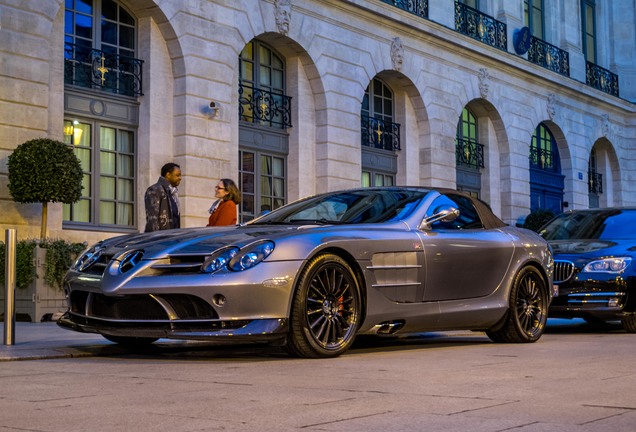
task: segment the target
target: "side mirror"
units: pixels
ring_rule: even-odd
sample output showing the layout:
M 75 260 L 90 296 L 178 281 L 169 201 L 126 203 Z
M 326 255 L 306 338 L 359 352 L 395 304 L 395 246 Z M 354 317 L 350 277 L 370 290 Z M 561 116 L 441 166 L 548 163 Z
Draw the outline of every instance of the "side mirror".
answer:
M 421 230 L 430 230 L 432 224 L 439 221 L 446 222 L 452 222 L 458 217 L 460 213 L 458 208 L 448 205 L 443 205 L 436 208 L 433 215 L 423 219 L 418 228 Z

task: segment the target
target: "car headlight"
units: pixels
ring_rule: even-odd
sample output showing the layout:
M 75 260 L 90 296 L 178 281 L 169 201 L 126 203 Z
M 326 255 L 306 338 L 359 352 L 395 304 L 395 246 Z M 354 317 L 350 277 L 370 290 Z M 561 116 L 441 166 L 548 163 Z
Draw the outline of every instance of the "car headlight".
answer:
M 233 256 L 229 263 L 229 268 L 234 271 L 240 271 L 248 269 L 258 264 L 271 254 L 274 249 L 274 243 L 271 241 L 259 241 L 251 244 L 240 250 L 237 254 Z
M 86 250 L 78 257 L 73 266 L 74 269 L 80 272 L 86 271 L 88 269 L 99 259 L 103 250 L 103 247 L 101 241 Z
M 607 258 L 598 260 L 591 261 L 583 268 L 582 272 L 593 272 L 616 273 L 621 273 L 628 267 L 632 260 L 632 257 L 615 257 L 611 258 Z
M 215 252 L 205 260 L 201 267 L 201 270 L 206 273 L 213 273 L 221 269 L 226 267 L 232 258 L 239 252 L 239 248 L 235 247 L 230 247 L 222 249 Z

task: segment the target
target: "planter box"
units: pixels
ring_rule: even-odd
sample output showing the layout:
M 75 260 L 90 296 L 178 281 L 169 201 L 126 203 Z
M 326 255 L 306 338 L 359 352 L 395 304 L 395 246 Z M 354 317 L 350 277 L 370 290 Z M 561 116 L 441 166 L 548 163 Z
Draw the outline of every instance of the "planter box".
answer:
M 18 320 L 24 321 L 26 319 L 33 322 L 47 321 L 56 318 L 67 309 L 66 299 L 63 290 L 48 285 L 44 280 L 45 271 L 44 266 L 46 254 L 46 249 L 36 246 L 34 252 L 35 268 L 36 276 L 32 284 L 25 289 L 16 289 L 15 294 L 15 310 Z M 4 306 L 5 288 L 3 285 L 0 296 L 2 309 L 0 311 L 4 315 Z

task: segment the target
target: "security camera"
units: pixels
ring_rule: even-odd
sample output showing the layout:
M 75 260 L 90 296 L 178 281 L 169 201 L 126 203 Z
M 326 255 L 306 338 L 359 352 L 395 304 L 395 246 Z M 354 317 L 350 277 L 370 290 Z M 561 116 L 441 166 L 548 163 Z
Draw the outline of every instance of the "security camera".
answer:
M 213 101 L 212 100 L 209 104 L 209 114 L 211 117 L 215 117 L 218 115 L 221 108 L 221 104 L 217 102 Z

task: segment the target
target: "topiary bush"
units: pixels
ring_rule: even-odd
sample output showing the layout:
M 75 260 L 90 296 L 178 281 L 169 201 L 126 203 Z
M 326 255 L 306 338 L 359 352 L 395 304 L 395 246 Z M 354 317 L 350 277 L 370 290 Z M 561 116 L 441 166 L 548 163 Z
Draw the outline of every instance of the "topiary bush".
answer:
M 45 138 L 39 138 L 20 144 L 8 157 L 8 189 L 15 202 L 23 203 L 42 203 L 42 214 L 40 238 L 44 240 L 46 236 L 47 206 L 49 202 L 61 202 L 67 204 L 71 204 L 78 201 L 81 197 L 83 172 L 80 161 L 74 153 L 71 147 L 63 142 Z
M 550 210 L 540 209 L 536 209 L 531 212 L 526 218 L 522 227 L 538 232 L 542 226 L 556 216 L 556 214 Z

